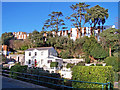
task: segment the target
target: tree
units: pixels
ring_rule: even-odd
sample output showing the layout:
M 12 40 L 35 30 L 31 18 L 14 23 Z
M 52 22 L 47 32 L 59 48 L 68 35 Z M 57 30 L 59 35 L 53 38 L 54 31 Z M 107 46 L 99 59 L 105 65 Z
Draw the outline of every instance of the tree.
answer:
M 10 45 L 9 40 L 13 39 L 14 38 L 14 34 L 13 36 L 12 32 L 7 33 L 6 31 L 5 33 L 3 33 L 1 37 L 2 41 L 2 44 L 9 46 Z
M 106 9 L 102 7 L 98 6 L 100 5 L 95 5 L 97 6 L 92 7 L 89 9 L 87 9 L 86 20 L 86 22 L 89 22 L 90 26 L 93 28 L 92 30 L 92 32 L 94 28 L 95 30 L 95 28 L 98 23 L 99 27 L 102 23 L 102 27 L 103 26 L 105 22 L 109 15 L 108 13 L 108 9 Z M 93 34 L 93 32 L 91 33 Z
M 77 3 L 74 5 L 70 6 L 70 8 L 75 12 L 68 17 L 67 15 L 66 19 L 71 19 L 69 20 L 73 22 L 73 26 L 75 26 L 80 32 L 80 27 L 84 27 L 84 25 L 86 22 L 85 18 L 86 19 L 85 17 L 87 16 L 87 12 L 86 14 L 88 7 L 91 6 L 84 3 Z
M 116 71 L 117 72 L 119 68 L 118 65 L 119 61 L 118 63 L 118 58 L 116 57 L 111 56 L 113 57 L 107 57 L 105 60 L 107 66 L 112 66 L 114 71 Z
M 88 37 L 86 36 L 79 38 L 75 40 L 74 45 L 74 47 L 72 47 L 74 52 L 74 54 L 77 58 L 78 56 L 79 55 L 80 55 L 84 53 L 83 50 L 83 45 Z
M 62 12 L 55 12 L 53 11 L 52 13 L 47 16 L 50 16 L 50 18 L 46 20 L 42 29 L 45 30 L 49 30 L 57 32 L 56 33 L 61 29 L 65 29 L 68 27 L 64 27 L 65 25 L 64 20 L 59 17 L 62 17 L 63 16 Z
M 100 32 L 100 37 L 101 45 L 105 48 L 109 48 L 109 56 L 111 56 L 111 50 L 117 43 L 118 45 L 119 37 L 119 30 L 114 28 L 110 28 L 106 30 L 101 33 Z
M 40 32 L 40 33 L 36 30 L 34 30 L 29 37 L 29 40 L 31 40 L 31 44 L 33 44 L 30 46 L 35 47 L 45 46 L 45 39 L 43 35 L 44 32 Z
M 107 53 L 102 47 L 95 39 L 94 37 L 89 37 L 91 38 L 86 39 L 85 43 L 83 44 L 83 48 L 84 52 L 88 54 L 90 58 L 91 56 L 95 59 L 103 59 L 107 57 Z

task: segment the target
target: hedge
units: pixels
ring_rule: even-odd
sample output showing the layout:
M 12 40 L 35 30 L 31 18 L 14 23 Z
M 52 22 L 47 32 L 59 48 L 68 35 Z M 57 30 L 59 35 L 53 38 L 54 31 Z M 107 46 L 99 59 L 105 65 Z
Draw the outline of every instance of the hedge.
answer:
M 105 83 L 110 82 L 112 86 L 113 84 L 114 78 L 114 74 L 113 70 L 111 66 L 74 66 L 72 69 L 72 79 L 75 80 L 81 81 L 94 82 Z M 76 82 L 72 82 L 72 87 L 77 88 L 102 88 L 102 85 L 95 84 L 83 83 Z
M 12 66 L 10 70 L 10 71 L 15 72 L 26 73 L 27 71 L 27 66 L 25 65 L 26 66 L 22 66 L 18 64 L 17 64 L 13 66 Z M 18 76 L 20 75 L 16 73 L 13 73 L 13 75 L 12 79 L 13 78 L 17 79 L 17 75 Z M 11 74 L 12 76 L 12 73 L 10 73 Z
M 50 65 L 50 67 L 58 67 L 58 62 L 51 62 Z

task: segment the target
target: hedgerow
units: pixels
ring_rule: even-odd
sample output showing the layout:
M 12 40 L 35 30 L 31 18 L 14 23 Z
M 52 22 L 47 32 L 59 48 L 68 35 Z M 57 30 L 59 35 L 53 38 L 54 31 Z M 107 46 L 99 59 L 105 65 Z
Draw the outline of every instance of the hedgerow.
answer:
M 72 79 L 75 80 L 81 81 L 94 82 L 105 83 L 110 82 L 112 86 L 114 80 L 112 79 L 114 79 L 114 75 L 113 70 L 111 66 L 74 66 L 72 69 Z M 72 86 L 75 88 L 102 88 L 102 85 L 95 84 L 83 83 L 76 82 L 72 82 Z

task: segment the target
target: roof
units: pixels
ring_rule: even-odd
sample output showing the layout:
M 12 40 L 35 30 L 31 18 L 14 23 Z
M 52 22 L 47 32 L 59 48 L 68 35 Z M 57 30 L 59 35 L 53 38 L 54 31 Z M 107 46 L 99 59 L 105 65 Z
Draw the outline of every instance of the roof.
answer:
M 30 48 L 24 51 L 33 51 L 34 49 L 41 50 L 48 50 L 54 47 L 39 47 L 37 48 Z

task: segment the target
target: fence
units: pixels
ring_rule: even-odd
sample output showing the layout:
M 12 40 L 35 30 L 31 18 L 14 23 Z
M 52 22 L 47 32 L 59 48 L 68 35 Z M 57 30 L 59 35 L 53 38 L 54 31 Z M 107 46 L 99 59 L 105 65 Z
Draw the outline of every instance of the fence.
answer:
M 64 85 L 65 81 L 73 82 L 86 83 L 93 84 L 97 84 L 101 85 L 102 90 L 106 89 L 103 87 L 106 86 L 108 90 L 110 90 L 110 82 L 106 83 L 91 82 L 82 81 L 72 80 L 65 79 L 59 78 L 55 78 L 46 76 L 42 76 L 33 74 L 23 73 L 18 72 L 14 72 L 7 70 L 2 70 L 2 75 L 5 76 L 11 77 L 14 78 L 12 77 L 20 78 L 25 80 L 34 81 L 38 83 L 40 83 L 52 85 L 57 87 L 61 87 L 63 89 L 67 89 L 65 88 L 70 89 L 71 88 L 72 89 L 76 89 L 74 87 L 70 86 L 68 86 Z M 52 80 L 52 82 L 48 82 L 51 81 Z

